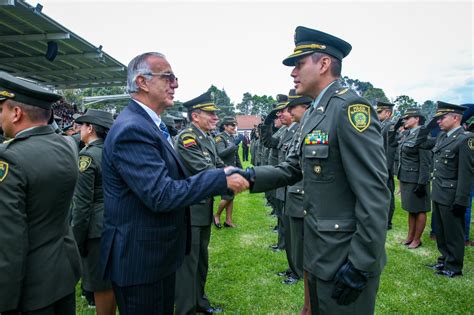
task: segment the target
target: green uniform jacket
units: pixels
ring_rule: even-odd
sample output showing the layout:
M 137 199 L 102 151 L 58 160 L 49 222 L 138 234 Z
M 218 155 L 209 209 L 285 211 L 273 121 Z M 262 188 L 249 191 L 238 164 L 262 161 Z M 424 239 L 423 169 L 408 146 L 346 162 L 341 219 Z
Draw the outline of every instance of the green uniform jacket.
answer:
M 292 217 L 303 218 L 304 214 L 303 200 L 304 194 L 303 182 L 302 180 L 291 186 L 288 186 L 286 190 L 285 209 L 286 214 Z M 295 124 L 296 130 L 291 141 L 287 151 L 287 158 L 291 152 L 296 150 L 296 146 L 298 145 L 298 140 L 300 136 L 301 131 L 300 124 Z
M 399 180 L 403 182 L 419 184 L 424 185 L 428 184 L 430 176 L 430 168 L 432 156 L 431 152 L 416 144 L 416 140 L 420 129 L 418 129 L 413 132 L 406 135 L 402 140 L 400 144 L 399 157 L 399 162 L 397 175 Z
M 433 149 L 434 157 L 434 162 L 432 188 L 432 200 L 440 204 L 449 206 L 456 204 L 467 207 L 469 206 L 469 197 L 474 178 L 473 174 L 474 164 L 474 134 L 466 131 L 460 128 L 447 138 L 445 131 L 439 134 L 435 145 Z
M 17 308 L 22 311 L 30 311 L 45 307 L 73 292 L 81 273 L 79 255 L 70 226 L 70 207 L 77 178 L 77 154 L 65 138 L 55 133 L 51 126 L 40 126 L 21 132 L 13 139 L 6 143 L 0 145 L 0 312 Z
M 288 154 L 288 151 L 295 133 L 298 128 L 298 124 L 292 123 L 290 126 L 286 127 L 281 135 L 280 140 L 277 147 L 278 153 L 278 163 L 284 162 Z M 286 187 L 278 187 L 276 191 L 275 197 L 279 200 L 285 201 L 286 193 Z
M 382 130 L 381 131 L 383 136 L 384 146 L 387 164 L 387 168 L 390 172 L 390 174 L 393 174 L 393 169 L 396 152 L 396 148 L 398 144 L 396 141 L 393 141 L 395 132 L 394 127 L 395 123 L 389 119 L 382 122 L 381 123 Z
M 348 258 L 357 269 L 368 272 L 373 275 L 380 274 L 386 261 L 385 248 L 386 226 L 390 197 L 387 185 L 387 172 L 380 124 L 374 110 L 365 99 L 361 98 L 352 90 L 343 89 L 337 81 L 328 89 L 315 109 L 311 108 L 305 114 L 301 123 L 301 133 L 295 150 L 291 152 L 285 162 L 275 167 L 268 166 L 255 169 L 256 175 L 253 191 L 258 192 L 281 186 L 292 185 L 303 178 L 305 219 L 304 236 L 304 269 L 324 280 L 332 280 L 336 272 Z
M 242 168 L 241 162 L 238 153 L 238 146 L 234 144 L 234 138 L 225 131 L 216 136 L 215 141 L 216 145 L 217 153 L 223 162 L 227 166 L 236 166 Z
M 271 139 L 276 139 L 276 143 L 274 146 L 270 147 L 270 150 L 268 160 L 268 165 L 277 165 L 278 163 L 279 151 L 277 148 L 279 141 L 279 140 L 282 135 L 286 130 L 286 126 L 281 126 L 273 135 Z M 275 142 L 272 140 L 272 144 L 273 143 Z
M 101 164 L 104 139 L 97 139 L 80 151 L 79 156 L 79 172 L 78 181 L 75 189 L 74 198 L 74 205 L 72 213 L 72 225 L 75 238 L 79 247 L 84 246 L 87 239 L 100 238 L 102 233 L 104 209 L 104 204 L 102 184 L 102 177 Z
M 193 124 L 191 123 L 189 128 L 184 129 L 178 134 L 176 144 L 176 151 L 181 158 L 186 169 L 193 175 L 205 170 L 224 167 L 224 164 L 217 154 L 216 145 L 211 135 L 204 136 L 203 132 Z M 207 226 L 211 225 L 212 219 L 212 204 L 211 199 L 202 200 L 199 204 L 191 206 L 191 226 Z

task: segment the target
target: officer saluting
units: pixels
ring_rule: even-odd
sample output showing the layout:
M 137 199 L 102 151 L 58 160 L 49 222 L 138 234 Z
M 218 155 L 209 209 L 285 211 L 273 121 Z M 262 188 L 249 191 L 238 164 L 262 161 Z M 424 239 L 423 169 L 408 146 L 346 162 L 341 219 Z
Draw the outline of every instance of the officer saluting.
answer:
M 69 225 L 70 207 L 77 178 L 77 158 L 75 148 L 63 136 L 57 135 L 48 123 L 51 112 L 51 105 L 62 97 L 34 84 L 14 77 L 4 72 L 0 72 L 0 122 L 5 134 L 10 140 L 0 145 L 0 297 L 0 312 L 5 313 L 16 310 L 34 314 L 39 310 L 45 314 L 75 314 L 75 286 L 80 276 L 79 254 Z
M 449 277 L 462 276 L 464 253 L 464 215 L 468 205 L 470 191 L 473 183 L 474 155 L 474 134 L 466 131 L 461 127 L 462 114 L 466 108 L 461 106 L 438 101 L 438 107 L 434 117 L 442 131 L 438 136 L 433 151 L 434 155 L 432 189 L 433 215 L 437 223 L 437 231 L 436 235 L 437 247 L 441 254 L 437 263 L 428 267 L 437 270 L 437 274 Z
M 385 245 L 387 219 L 390 198 L 386 183 L 387 173 L 381 131 L 375 111 L 367 101 L 348 88 L 343 88 L 339 82 L 342 60 L 351 51 L 351 45 L 337 37 L 312 29 L 297 27 L 295 37 L 295 50 L 283 63 L 294 68 L 291 75 L 294 79 L 297 94 L 311 97 L 314 101 L 302 119 L 301 135 L 295 149 L 287 158 L 285 162 L 275 167 L 267 166 L 246 170 L 245 174 L 253 184 L 252 191 L 259 192 L 279 186 L 291 185 L 303 178 L 304 198 L 304 268 L 308 273 L 309 286 L 312 311 L 319 314 L 370 314 L 374 312 L 375 301 L 381 272 L 386 262 Z

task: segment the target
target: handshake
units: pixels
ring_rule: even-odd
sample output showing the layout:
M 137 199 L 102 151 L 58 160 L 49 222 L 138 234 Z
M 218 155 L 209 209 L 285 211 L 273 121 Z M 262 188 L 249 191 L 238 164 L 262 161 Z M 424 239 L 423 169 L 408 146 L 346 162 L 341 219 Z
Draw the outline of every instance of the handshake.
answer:
M 231 166 L 223 168 L 226 174 L 227 184 L 228 189 L 232 191 L 235 195 L 252 187 L 255 180 L 255 170 L 252 168 L 248 168 L 244 170 L 242 169 Z

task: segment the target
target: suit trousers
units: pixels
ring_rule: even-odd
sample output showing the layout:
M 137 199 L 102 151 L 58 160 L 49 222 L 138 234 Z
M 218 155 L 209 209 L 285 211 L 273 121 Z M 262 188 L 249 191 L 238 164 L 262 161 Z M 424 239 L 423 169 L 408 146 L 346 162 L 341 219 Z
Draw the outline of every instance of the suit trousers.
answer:
M 392 219 L 394 214 L 395 208 L 395 203 L 394 192 L 395 186 L 393 174 L 391 170 L 389 170 L 388 175 L 387 185 L 389 189 L 390 193 L 390 199 L 391 197 L 390 204 L 388 219 L 388 226 L 392 227 Z
M 298 277 L 303 278 L 303 258 L 304 246 L 303 242 L 304 236 L 304 219 L 302 218 L 289 216 L 289 230 L 288 234 L 291 234 L 291 254 L 290 254 L 294 271 Z
M 176 274 L 176 295 L 175 302 L 177 315 L 186 314 L 195 314 L 197 310 L 207 309 L 211 307 L 210 303 L 205 294 L 205 286 L 207 278 L 208 268 L 208 249 L 211 232 L 211 226 L 192 226 L 192 242 L 190 252 L 185 258 L 183 264 L 178 270 Z
M 172 315 L 173 313 L 175 286 L 175 272 L 156 282 L 132 286 L 121 287 L 113 283 L 113 288 L 118 308 L 121 315 L 135 315 L 168 314 Z
M 356 315 L 363 314 L 365 315 L 374 314 L 376 297 L 380 280 L 380 275 L 378 276 L 369 278 L 367 285 L 363 290 L 356 301 L 348 305 L 339 305 L 336 300 L 331 297 L 334 286 L 334 281 L 325 281 L 319 278 L 315 275 L 311 273 L 308 273 L 308 283 L 310 294 L 311 311 L 313 315 L 322 315 L 329 314 L 340 315 L 349 314 Z
M 433 202 L 433 216 L 435 219 L 437 225 L 436 236 L 437 247 L 441 254 L 437 261 L 445 265 L 445 269 L 456 272 L 460 272 L 463 268 L 464 252 L 464 231 L 465 227 L 464 216 L 458 217 L 454 216 L 450 206 L 442 205 L 436 202 Z

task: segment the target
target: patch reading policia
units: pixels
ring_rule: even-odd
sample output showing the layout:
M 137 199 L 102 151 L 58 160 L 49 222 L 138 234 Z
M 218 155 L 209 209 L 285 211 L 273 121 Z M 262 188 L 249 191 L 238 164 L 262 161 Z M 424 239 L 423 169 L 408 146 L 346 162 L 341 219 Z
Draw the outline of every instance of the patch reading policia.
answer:
M 6 178 L 8 174 L 9 164 L 7 162 L 1 161 L 0 162 L 0 183 Z
M 90 165 L 93 159 L 87 156 L 80 156 L 79 161 L 79 170 L 81 173 L 87 170 Z
M 348 117 L 351 124 L 358 132 L 362 132 L 366 130 L 370 124 L 370 107 L 369 105 L 361 104 L 353 104 L 355 105 L 350 105 L 348 108 Z
M 287 66 L 294 66 L 298 60 L 308 55 L 318 52 L 324 53 L 334 57 L 339 60 L 341 60 L 349 54 L 352 48 L 350 44 L 343 40 L 332 35 L 316 30 L 308 28 L 302 26 L 298 26 L 295 31 L 295 38 L 294 36 L 295 45 L 294 52 L 289 56 L 283 60 L 283 64 Z

